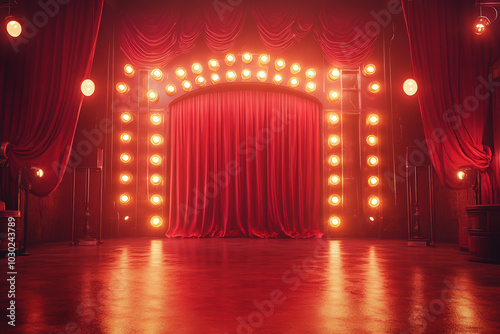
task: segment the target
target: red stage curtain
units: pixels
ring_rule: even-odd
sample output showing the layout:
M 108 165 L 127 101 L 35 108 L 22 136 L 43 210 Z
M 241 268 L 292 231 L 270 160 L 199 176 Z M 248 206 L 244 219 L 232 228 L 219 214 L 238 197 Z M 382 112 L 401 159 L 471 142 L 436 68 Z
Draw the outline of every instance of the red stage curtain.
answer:
M 228 237 L 240 236 L 270 238 L 287 236 L 294 238 L 320 237 L 320 186 L 321 176 L 320 105 L 308 97 L 293 95 L 279 91 L 236 88 L 228 91 L 217 91 L 187 97 L 171 105 L 171 166 L 170 227 L 167 233 L 168 237 Z
M 440 0 L 416 1 L 404 0 L 404 10 L 409 37 L 414 74 L 419 86 L 418 98 L 428 147 L 433 165 L 442 183 L 455 190 L 466 187 L 456 177 L 459 168 L 463 166 L 472 166 L 482 172 L 482 193 L 484 203 L 494 202 L 493 190 L 496 186 L 490 166 L 492 155 L 491 149 L 483 143 L 484 132 L 491 93 L 488 76 L 489 68 L 496 56 L 491 45 L 494 41 L 490 38 L 479 38 L 472 33 L 472 22 L 474 10 L 474 3 L 469 1 L 454 1 Z
M 4 45 L 0 59 L 0 77 L 3 81 L 0 90 L 1 120 L 1 140 L 11 142 L 14 147 L 9 156 L 11 177 L 15 177 L 17 171 L 29 165 L 43 168 L 45 174 L 42 182 L 34 183 L 32 191 L 35 195 L 44 196 L 53 191 L 61 181 L 68 161 L 83 97 L 80 88 L 82 81 L 89 76 L 95 48 L 96 39 L 104 0 L 92 0 L 90 1 L 72 1 L 64 5 L 59 5 L 59 9 L 54 17 L 47 17 L 47 24 L 36 29 L 36 33 L 29 39 L 22 35 L 16 51 L 9 45 Z M 40 7 L 34 3 L 28 10 L 40 11 Z M 25 32 L 33 35 L 34 30 Z
M 187 0 L 179 3 L 156 3 L 152 9 L 143 3 L 128 5 L 121 14 L 121 23 L 120 46 L 126 57 L 137 67 L 147 68 L 164 67 L 177 56 L 193 49 L 198 35 L 203 34 L 206 45 L 211 52 L 218 54 L 232 51 L 244 29 L 246 19 L 253 18 L 262 42 L 269 52 L 283 53 L 314 30 L 315 39 L 323 51 L 326 60 L 332 64 L 347 67 L 358 67 L 370 56 L 381 27 L 369 11 L 377 8 L 356 6 L 363 1 L 355 0 L 349 5 L 356 10 L 346 11 L 338 11 L 344 6 L 337 0 L 336 5 L 308 3 L 297 1 L 278 2 L 260 1 L 249 2 L 239 1 L 226 2 L 222 1 Z M 247 17 L 248 12 L 253 14 Z

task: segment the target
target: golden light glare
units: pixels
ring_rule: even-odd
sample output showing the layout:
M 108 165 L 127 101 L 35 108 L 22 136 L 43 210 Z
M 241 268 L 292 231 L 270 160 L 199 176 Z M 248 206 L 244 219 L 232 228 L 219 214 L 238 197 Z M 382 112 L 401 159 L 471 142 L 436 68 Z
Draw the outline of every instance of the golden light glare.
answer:
M 329 222 L 330 226 L 334 227 L 335 228 L 340 226 L 341 222 L 340 218 L 336 216 L 333 216 L 329 218 Z
M 121 138 L 122 142 L 127 143 L 129 143 L 130 142 L 132 138 L 130 134 L 128 133 L 123 133 L 121 136 Z
M 163 143 L 163 138 L 162 136 L 158 134 L 153 134 L 155 135 L 152 135 L 150 140 L 153 145 L 159 145 Z
M 93 95 L 95 91 L 95 85 L 93 81 L 89 79 L 87 79 L 83 81 L 81 85 L 81 91 L 83 95 L 88 97 Z
M 163 78 L 163 74 L 161 70 L 159 69 L 153 69 L 151 72 L 151 77 L 156 81 L 161 81 Z
M 210 59 L 208 63 L 209 69 L 212 71 L 217 71 L 220 67 L 220 65 L 217 59 Z
M 487 28 L 491 23 L 490 19 L 484 16 L 480 16 L 474 21 L 473 28 L 474 34 L 481 35 L 485 32 Z
M 376 68 L 375 65 L 371 64 L 367 64 L 364 68 L 363 70 L 363 74 L 366 76 L 372 75 L 376 72 Z
M 273 83 L 277 84 L 281 84 L 283 81 L 283 76 L 279 74 L 276 74 L 273 78 Z
M 328 95 L 328 99 L 330 102 L 334 102 L 338 101 L 340 97 L 340 93 L 338 91 L 334 90 L 333 90 L 331 91 L 330 91 Z
M 370 125 L 377 125 L 379 122 L 379 116 L 375 114 L 372 114 L 367 117 L 367 123 Z
M 189 92 L 187 91 L 191 91 L 192 87 L 192 85 L 190 81 L 186 80 L 185 79 L 182 83 L 182 87 L 184 91 Z
M 294 88 L 298 87 L 300 83 L 300 80 L 298 78 L 294 77 L 293 77 L 289 79 L 288 84 L 289 87 Z
M 459 171 L 457 174 L 458 179 L 460 180 L 464 180 L 465 176 L 466 175 L 464 171 Z
M 329 113 L 327 117 L 328 121 L 329 124 L 334 125 L 338 124 L 339 120 L 340 122 L 340 117 L 335 113 Z
M 159 216 L 153 216 L 150 221 L 151 225 L 154 227 L 161 227 L 163 223 L 163 219 Z
M 154 103 L 158 101 L 159 99 L 159 94 L 154 90 L 149 90 L 147 93 L 147 97 L 150 102 Z
M 132 159 L 132 156 L 131 155 L 127 153 L 124 153 L 120 155 L 120 160 L 124 163 L 130 163 Z
M 328 144 L 331 146 L 336 146 L 340 144 L 340 137 L 337 135 L 331 135 L 328 140 Z
M 373 146 L 375 146 L 378 142 L 378 138 L 374 135 L 369 135 L 366 140 L 368 144 L 368 145 Z
M 41 178 L 44 176 L 44 171 L 42 169 L 38 168 L 35 173 L 36 177 Z
M 249 80 L 251 77 L 251 70 L 249 69 L 244 69 L 241 74 L 242 79 L 245 80 Z
M 234 70 L 230 70 L 228 71 L 227 71 L 226 75 L 226 79 L 228 82 L 232 82 L 232 81 L 236 80 L 237 76 L 236 72 Z
M 282 59 L 277 59 L 275 62 L 275 68 L 278 72 L 279 71 L 283 70 L 286 66 L 286 64 L 284 60 Z
M 263 70 L 257 72 L 257 77 L 258 81 L 263 82 L 267 80 L 267 76 L 268 76 L 267 72 Z
M 235 54 L 230 53 L 226 55 L 225 60 L 226 65 L 231 66 L 235 63 L 236 59 L 234 55 Z
M 130 183 L 132 179 L 132 175 L 129 173 L 124 173 L 120 175 L 120 182 L 123 184 L 128 184 Z
M 152 124 L 157 125 L 161 124 L 162 120 L 162 118 L 160 114 L 155 113 L 150 116 L 150 120 Z
M 161 164 L 162 162 L 162 158 L 158 155 L 153 155 L 152 157 L 151 155 L 150 161 L 153 165 L 157 166 Z
M 370 196 L 368 202 L 369 206 L 374 207 L 378 207 L 380 203 L 380 201 L 378 197 L 376 196 Z
M 124 94 L 128 92 L 129 90 L 129 86 L 126 84 L 122 82 L 121 82 L 116 85 L 116 89 L 119 94 Z
M 205 78 L 202 76 L 198 76 L 195 80 L 197 86 L 201 87 L 205 86 L 207 82 Z
M 161 205 L 163 200 L 162 201 L 162 196 L 156 194 L 152 196 L 151 195 L 150 202 L 154 205 Z
M 212 84 L 216 84 L 220 82 L 220 77 L 217 73 L 213 73 L 211 76 L 211 80 Z
M 133 66 L 129 64 L 126 64 L 124 67 L 124 71 L 126 75 L 131 77 L 132 76 L 134 75 L 135 71 Z
M 203 66 L 199 63 L 194 63 L 191 68 L 192 72 L 195 74 L 201 74 L 203 70 Z
M 341 74 L 340 69 L 336 68 L 332 68 L 328 73 L 328 75 L 329 79 L 333 81 L 337 80 L 340 76 Z
M 408 96 L 412 96 L 416 94 L 418 90 L 418 86 L 416 81 L 413 79 L 408 79 L 404 82 L 403 87 L 403 89 L 406 95 L 407 94 Z
M 251 63 L 253 59 L 253 55 L 251 53 L 247 52 L 242 55 L 242 61 L 246 64 L 247 64 Z
M 124 112 L 123 114 L 122 112 L 121 118 L 122 122 L 127 123 L 131 122 L 132 121 L 132 117 L 130 113 L 128 112 Z
M 187 72 L 185 68 L 181 67 L 180 67 L 176 69 L 175 74 L 178 79 L 181 80 L 185 79 L 187 76 Z
M 335 206 L 340 204 L 341 200 L 340 196 L 336 195 L 333 195 L 329 197 L 328 202 L 330 205 Z
M 331 166 L 338 166 L 340 163 L 340 157 L 336 155 L 333 155 L 329 157 L 328 162 Z
M 158 174 L 153 174 L 150 178 L 150 180 L 151 184 L 156 185 L 160 185 L 162 182 L 162 177 Z
M 261 54 L 258 61 L 260 66 L 267 66 L 265 65 L 269 64 L 270 60 L 270 56 L 267 54 Z
M 171 84 L 170 84 L 166 86 L 165 91 L 168 94 L 166 95 L 172 96 L 176 94 L 176 89 L 175 85 Z
M 380 92 L 381 88 L 381 86 L 379 82 L 371 82 L 369 85 L 369 91 L 372 93 L 376 93 Z
M 293 63 L 295 64 L 292 64 L 290 69 L 292 74 L 298 74 L 301 70 L 301 66 L 297 63 Z
M 379 161 L 378 157 L 374 156 L 369 156 L 367 159 L 367 164 L 372 167 L 377 166 Z
M 379 183 L 379 178 L 375 176 L 371 176 L 370 178 L 369 176 L 368 182 L 369 186 L 372 186 L 373 187 L 378 185 Z
M 121 195 L 120 196 L 120 201 L 122 204 L 126 204 L 130 203 L 131 199 L 131 198 L 130 194 L 126 193 Z
M 306 85 L 306 92 L 311 93 L 315 91 L 316 89 L 316 84 L 313 82 L 308 82 Z
M 20 36 L 22 32 L 22 27 L 20 23 L 18 21 L 11 19 L 10 21 L 9 19 L 6 25 L 6 29 L 9 35 L 12 37 L 16 38 Z
M 328 180 L 328 183 L 331 185 L 337 185 L 339 184 L 341 180 L 339 176 L 337 175 L 331 175 Z
M 308 79 L 312 79 L 316 77 L 316 73 L 315 69 L 311 68 L 307 70 L 306 71 L 306 76 Z

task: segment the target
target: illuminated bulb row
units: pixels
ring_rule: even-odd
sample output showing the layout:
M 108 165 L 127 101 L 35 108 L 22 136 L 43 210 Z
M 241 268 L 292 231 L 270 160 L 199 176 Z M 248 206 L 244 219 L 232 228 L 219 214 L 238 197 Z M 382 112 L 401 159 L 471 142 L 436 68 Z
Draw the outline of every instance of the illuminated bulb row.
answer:
M 162 158 L 158 155 L 154 155 L 150 157 L 150 161 L 152 165 L 158 166 L 161 165 L 162 161 Z M 126 164 L 130 163 L 132 160 L 132 155 L 128 153 L 122 153 L 120 156 L 121 163 L 122 162 Z M 161 143 L 163 139 L 160 139 L 160 143 Z

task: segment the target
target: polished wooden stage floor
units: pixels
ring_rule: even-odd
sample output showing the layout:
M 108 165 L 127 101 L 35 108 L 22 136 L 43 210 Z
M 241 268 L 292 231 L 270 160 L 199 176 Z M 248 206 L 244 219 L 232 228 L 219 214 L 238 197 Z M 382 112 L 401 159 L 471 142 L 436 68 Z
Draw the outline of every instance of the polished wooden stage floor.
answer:
M 283 333 L 491 333 L 500 331 L 500 266 L 466 261 L 469 254 L 461 252 L 454 246 L 439 246 L 435 248 L 408 248 L 405 241 L 353 240 L 167 239 L 136 239 L 106 240 L 102 246 L 70 247 L 66 244 L 47 245 L 31 248 L 31 257 L 17 257 L 18 272 L 16 289 L 17 329 L 8 328 L 8 333 Z M 4 314 L 6 294 L 2 291 L 2 309 Z M 7 324 L 2 318 L 2 329 Z

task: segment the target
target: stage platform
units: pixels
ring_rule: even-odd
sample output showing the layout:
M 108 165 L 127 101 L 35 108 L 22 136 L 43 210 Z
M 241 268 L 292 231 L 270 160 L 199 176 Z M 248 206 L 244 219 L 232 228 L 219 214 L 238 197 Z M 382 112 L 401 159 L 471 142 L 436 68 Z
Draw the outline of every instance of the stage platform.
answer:
M 99 246 L 83 246 L 71 247 L 66 244 L 54 244 L 31 247 L 29 257 L 17 257 L 16 308 L 16 328 L 1 333 L 294 333 L 460 333 L 497 332 L 500 327 L 500 266 L 467 261 L 469 254 L 458 251 L 458 245 L 439 245 L 435 248 L 407 247 L 406 240 L 377 240 L 365 239 L 323 240 L 199 239 L 154 239 L 137 238 L 106 240 Z M 2 310 L 6 309 L 6 298 L 2 296 Z

